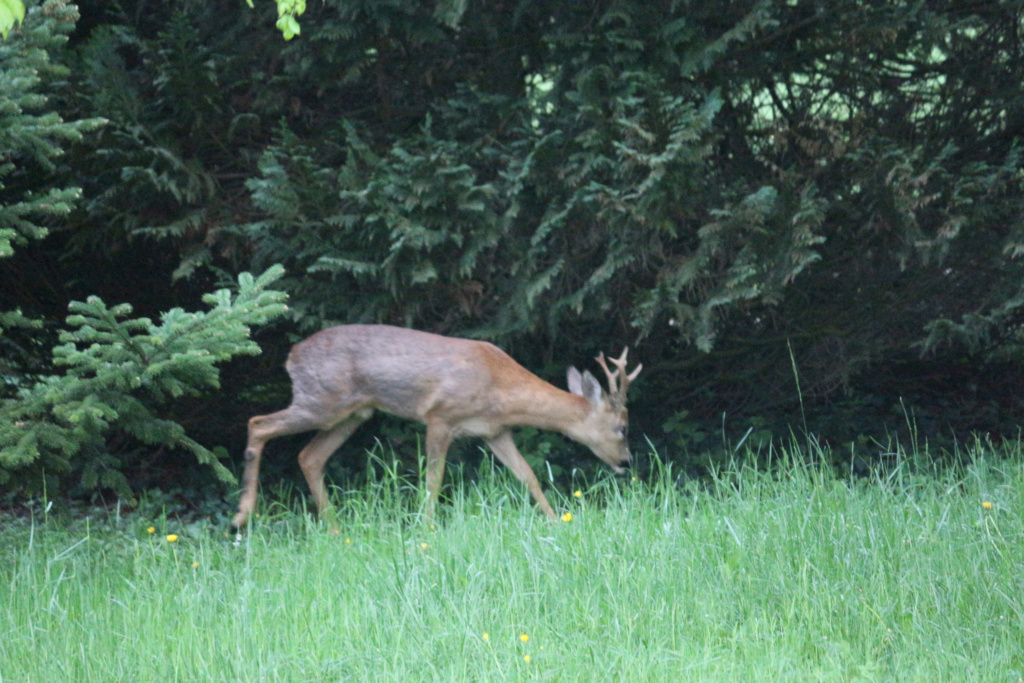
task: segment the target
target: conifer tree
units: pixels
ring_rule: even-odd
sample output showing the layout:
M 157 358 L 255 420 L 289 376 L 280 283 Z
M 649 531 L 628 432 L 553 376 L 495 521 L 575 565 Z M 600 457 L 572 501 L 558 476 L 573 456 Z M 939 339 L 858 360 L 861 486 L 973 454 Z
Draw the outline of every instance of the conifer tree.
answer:
M 211 466 L 221 480 L 234 480 L 209 449 L 190 438 L 180 424 L 161 416 L 161 406 L 174 399 L 217 387 L 220 379 L 216 364 L 239 354 L 258 354 L 260 349 L 249 337 L 249 325 L 263 323 L 284 311 L 284 294 L 266 288 L 284 272 L 275 266 L 258 278 L 243 273 L 238 279 L 237 295 L 225 288 L 204 297 L 211 310 L 192 314 L 176 308 L 164 313 L 159 324 L 143 317 L 132 318 L 129 304 L 109 307 L 98 297 L 71 303 L 67 326 L 52 353 L 53 374 L 37 379 L 20 374 L 16 359 L 5 357 L 13 344 L 0 345 L 0 377 L 7 395 L 0 394 L 0 484 L 9 490 L 37 485 L 45 473 L 49 478 L 75 471 L 86 488 L 105 487 L 131 497 L 130 485 L 120 470 L 121 463 L 106 443 L 113 433 L 125 434 L 140 443 L 193 452 L 199 462 Z M 12 256 L 15 247 L 46 237 L 50 228 L 70 212 L 82 194 L 80 189 L 60 184 L 56 170 L 65 146 L 105 124 L 101 117 L 66 122 L 47 107 L 46 89 L 51 79 L 65 75 L 67 70 L 51 59 L 50 51 L 63 45 L 78 16 L 76 8 L 62 0 L 51 0 L 31 9 L 22 25 L 0 43 L 0 259 Z M 5 325 L 38 328 L 41 323 L 14 311 L 0 311 L 0 342 Z
M 65 151 L 63 145 L 80 141 L 84 134 L 103 125 L 103 118 L 89 118 L 66 122 L 56 113 L 47 109 L 47 88 L 50 81 L 67 75 L 67 69 L 51 59 L 51 52 L 63 46 L 78 17 L 77 8 L 63 0 L 49 0 L 42 5 L 31 10 L 22 24 L 0 41 L 0 259 L 12 257 L 15 247 L 46 236 L 52 224 L 68 214 L 81 195 L 80 188 L 64 185 L 55 179 L 56 164 Z M 0 310 L 0 337 L 5 327 L 38 327 L 39 323 L 16 310 Z M 0 364 L 4 386 L 18 383 L 10 362 Z

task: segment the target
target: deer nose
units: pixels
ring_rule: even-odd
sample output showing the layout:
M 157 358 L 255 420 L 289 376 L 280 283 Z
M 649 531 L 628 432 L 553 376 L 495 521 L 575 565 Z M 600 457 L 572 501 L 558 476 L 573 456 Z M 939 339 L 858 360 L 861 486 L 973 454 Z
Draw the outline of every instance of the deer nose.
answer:
M 631 464 L 631 458 L 627 456 L 617 464 L 612 466 L 612 470 L 617 474 L 624 474 L 630 468 Z

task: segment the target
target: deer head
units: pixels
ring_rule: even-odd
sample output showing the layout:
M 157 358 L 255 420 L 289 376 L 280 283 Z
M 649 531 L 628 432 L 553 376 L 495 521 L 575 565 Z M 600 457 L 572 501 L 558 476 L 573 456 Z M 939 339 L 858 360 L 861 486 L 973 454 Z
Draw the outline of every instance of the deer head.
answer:
M 580 425 L 581 429 L 571 436 L 576 440 L 590 447 L 597 457 L 609 465 L 615 471 L 621 473 L 632 458 L 627 444 L 628 428 L 628 411 L 626 407 L 626 396 L 630 382 L 637 377 L 642 368 L 641 363 L 630 373 L 626 373 L 628 346 L 618 359 L 610 359 L 617 369 L 613 372 L 609 370 L 604 354 L 600 353 L 595 359 L 605 372 L 608 382 L 608 393 L 604 392 L 596 379 L 589 371 L 580 372 L 574 367 L 568 368 L 567 377 L 570 392 L 586 399 L 590 405 L 590 411 Z

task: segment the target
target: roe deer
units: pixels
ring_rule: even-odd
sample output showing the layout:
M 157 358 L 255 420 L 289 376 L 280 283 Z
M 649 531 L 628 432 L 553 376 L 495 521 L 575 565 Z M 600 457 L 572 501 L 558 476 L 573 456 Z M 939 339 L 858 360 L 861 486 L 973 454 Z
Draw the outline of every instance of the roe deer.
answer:
M 629 384 L 640 373 L 641 365 L 626 374 L 627 347 L 619 359 L 610 359 L 617 369 L 610 372 L 602 352 L 596 359 L 607 375 L 610 392 L 606 394 L 592 374 L 568 368 L 568 393 L 528 371 L 491 343 L 442 336 L 409 329 L 380 325 L 345 325 L 326 329 L 293 346 L 286 364 L 293 386 L 293 400 L 286 410 L 250 418 L 242 497 L 233 524 L 238 529 L 246 524 L 256 502 L 260 456 L 267 441 L 283 435 L 316 430 L 317 434 L 299 455 L 299 462 L 321 517 L 330 508 L 322 470 L 333 452 L 377 409 L 426 424 L 426 454 L 427 514 L 432 514 L 441 486 L 447 450 L 453 439 L 465 436 L 481 436 L 495 454 L 528 488 L 539 507 L 550 518 L 556 518 L 533 471 L 517 449 L 508 430 L 515 426 L 530 426 L 557 431 L 590 448 L 597 457 L 619 472 L 631 460 L 626 438 L 628 418 L 625 402 Z

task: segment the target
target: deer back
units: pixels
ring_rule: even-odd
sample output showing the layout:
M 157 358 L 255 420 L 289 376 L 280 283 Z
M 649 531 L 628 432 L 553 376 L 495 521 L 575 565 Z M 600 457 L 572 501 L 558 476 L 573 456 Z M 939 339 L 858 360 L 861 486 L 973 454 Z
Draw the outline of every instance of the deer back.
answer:
M 455 420 L 473 417 L 485 420 L 504 415 L 525 399 L 555 388 L 529 372 L 496 346 L 486 342 L 446 337 L 414 330 L 380 325 L 348 325 L 325 329 L 294 346 L 285 365 L 293 381 L 293 403 L 332 414 L 351 410 L 353 406 L 375 408 L 404 418 L 427 422 L 431 419 Z

